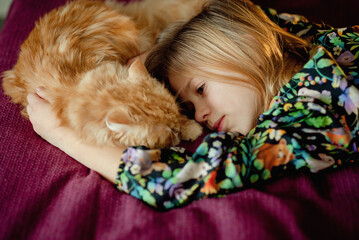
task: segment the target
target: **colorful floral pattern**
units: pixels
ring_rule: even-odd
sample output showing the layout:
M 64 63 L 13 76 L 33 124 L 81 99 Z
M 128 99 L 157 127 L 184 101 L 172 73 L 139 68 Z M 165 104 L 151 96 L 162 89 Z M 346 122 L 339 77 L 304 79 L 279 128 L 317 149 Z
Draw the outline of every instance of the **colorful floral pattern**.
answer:
M 159 150 L 146 149 L 142 147 L 128 148 L 122 157 L 117 178 L 117 188 L 143 201 L 153 207 L 164 210 L 184 205 L 196 200 L 208 197 L 218 197 L 265 181 L 299 169 L 315 173 L 323 169 L 335 168 L 341 165 L 357 162 L 359 158 L 359 124 L 358 120 L 359 100 L 359 27 L 335 29 L 328 26 L 319 25 L 308 22 L 304 17 L 296 15 L 278 14 L 272 9 L 263 9 L 266 14 L 274 21 L 288 31 L 311 40 L 314 44 L 318 45 L 312 57 L 296 75 L 284 86 L 273 100 L 269 109 L 259 117 L 257 126 L 246 136 L 233 132 L 222 132 L 209 134 L 193 154 L 179 147 Z

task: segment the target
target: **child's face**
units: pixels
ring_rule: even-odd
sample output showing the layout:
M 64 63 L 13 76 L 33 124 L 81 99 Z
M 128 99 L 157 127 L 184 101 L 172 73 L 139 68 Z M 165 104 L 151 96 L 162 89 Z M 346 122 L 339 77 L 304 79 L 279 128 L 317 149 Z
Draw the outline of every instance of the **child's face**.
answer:
M 178 93 L 180 98 L 194 107 L 196 121 L 206 126 L 210 129 L 216 131 L 237 131 L 245 135 L 254 127 L 256 117 L 256 104 L 259 98 L 259 96 L 257 92 L 249 86 L 247 87 L 243 85 L 233 84 L 210 80 L 203 78 L 178 76 L 174 74 L 170 74 L 168 79 L 173 90 Z

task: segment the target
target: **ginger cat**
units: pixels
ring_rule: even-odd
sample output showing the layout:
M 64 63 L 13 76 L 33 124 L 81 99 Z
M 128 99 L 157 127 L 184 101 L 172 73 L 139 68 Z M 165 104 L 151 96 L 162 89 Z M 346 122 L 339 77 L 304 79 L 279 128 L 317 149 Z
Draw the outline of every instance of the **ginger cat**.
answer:
M 69 3 L 48 13 L 38 21 L 27 39 L 21 46 L 21 51 L 17 62 L 13 69 L 3 73 L 3 88 L 6 94 L 11 97 L 13 102 L 23 106 L 22 114 L 27 117 L 26 109 L 27 103 L 26 96 L 30 93 L 34 93 L 37 87 L 41 86 L 45 88 L 55 111 L 63 124 L 71 128 L 86 141 L 99 145 L 141 145 L 151 148 L 161 148 L 178 144 L 180 139 L 194 140 L 203 132 L 199 124 L 180 113 L 176 100 L 162 84 L 150 77 L 142 63 L 138 60 L 127 66 L 128 60 L 151 47 L 155 42 L 158 34 L 167 26 L 176 20 L 184 20 L 190 18 L 199 11 L 202 1 L 186 0 L 145 0 L 124 5 L 112 3 L 108 4 L 97 1 L 86 1 L 80 0 Z

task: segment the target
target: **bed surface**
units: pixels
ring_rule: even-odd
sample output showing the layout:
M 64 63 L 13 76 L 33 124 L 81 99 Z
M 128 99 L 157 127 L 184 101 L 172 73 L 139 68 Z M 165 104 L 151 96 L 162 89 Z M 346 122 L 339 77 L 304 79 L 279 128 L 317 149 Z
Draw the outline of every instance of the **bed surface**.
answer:
M 83 166 L 43 140 L 33 131 L 30 122 L 20 117 L 19 108 L 9 102 L 9 98 L 0 91 L 0 239 L 184 239 L 188 240 L 193 239 L 359 239 L 359 166 L 348 167 L 315 174 L 300 174 L 285 177 L 254 189 L 249 189 L 217 199 L 208 199 L 197 201 L 185 207 L 167 212 L 158 212 L 132 197 L 120 192 L 96 173 Z M 65 0 L 14 0 L 0 36 L 0 72 L 10 69 L 16 62 L 20 45 L 26 38 L 33 27 L 35 20 L 50 10 L 65 3 Z M 357 1 L 296 1 L 290 4 L 283 0 L 276 1 L 254 1 L 264 6 L 272 6 L 281 11 L 309 14 L 317 20 L 322 20 L 334 26 L 359 25 L 358 14 L 354 15 L 354 10 L 359 8 Z

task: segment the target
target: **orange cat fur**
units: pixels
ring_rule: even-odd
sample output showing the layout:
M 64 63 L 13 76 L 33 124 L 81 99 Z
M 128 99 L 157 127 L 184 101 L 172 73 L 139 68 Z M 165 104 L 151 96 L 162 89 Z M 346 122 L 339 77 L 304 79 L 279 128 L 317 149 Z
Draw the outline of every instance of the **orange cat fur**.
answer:
M 171 23 L 178 21 L 187 21 L 201 10 L 206 0 L 136 0 L 128 4 L 114 0 L 106 0 L 107 5 L 108 5 L 115 9 L 122 14 L 129 16 L 136 22 L 138 28 L 141 29 L 143 35 L 147 34 L 150 39 L 155 40 L 161 32 L 164 29 Z M 153 14 L 147 14 L 150 10 Z
M 158 28 L 154 22 L 143 28 L 140 22 L 156 21 L 156 11 L 160 11 L 162 19 L 161 3 L 168 1 L 178 6 L 189 1 L 181 0 L 156 1 L 159 5 L 153 6 L 154 10 L 137 7 L 142 6 L 140 2 L 135 3 L 137 11 L 142 20 L 137 22 L 138 17 L 133 17 L 119 12 L 119 9 L 131 8 L 131 4 L 124 6 L 119 5 L 116 9 L 101 2 L 91 1 L 74 1 L 47 14 L 38 21 L 27 39 L 21 46 L 21 50 L 18 61 L 12 70 L 4 72 L 3 87 L 5 93 L 11 97 L 13 102 L 23 105 L 22 114 L 26 117 L 27 95 L 34 92 L 37 87 L 41 86 L 45 88 L 55 110 L 63 125 L 73 128 L 85 141 L 100 145 L 142 145 L 152 148 L 161 148 L 166 146 L 178 144 L 180 139 L 191 140 L 196 138 L 202 131 L 200 126 L 196 122 L 181 115 L 175 99 L 164 86 L 150 76 L 140 61 L 135 61 L 130 67 L 126 66 L 127 61 L 148 48 L 154 43 L 157 32 L 176 19 L 173 15 L 166 24 L 161 23 Z M 149 6 L 148 2 L 153 0 L 143 0 L 142 4 Z M 192 11 L 187 17 L 191 17 L 196 12 Z M 178 16 L 183 20 L 184 16 Z

